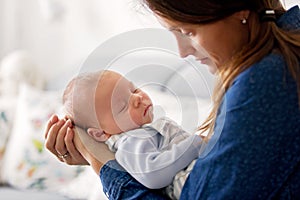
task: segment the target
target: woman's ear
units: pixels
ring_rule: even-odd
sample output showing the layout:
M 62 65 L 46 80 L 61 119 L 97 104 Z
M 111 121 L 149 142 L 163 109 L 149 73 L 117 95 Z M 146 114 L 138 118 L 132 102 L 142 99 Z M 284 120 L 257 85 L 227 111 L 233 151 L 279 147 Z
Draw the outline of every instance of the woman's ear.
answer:
M 87 133 L 97 141 L 101 142 L 105 142 L 110 136 L 110 135 L 106 133 L 102 130 L 98 128 L 88 128 L 87 131 Z
M 241 10 L 243 11 L 239 11 L 234 14 L 237 19 L 241 21 L 242 20 L 248 20 L 250 13 L 250 11 L 248 10 Z

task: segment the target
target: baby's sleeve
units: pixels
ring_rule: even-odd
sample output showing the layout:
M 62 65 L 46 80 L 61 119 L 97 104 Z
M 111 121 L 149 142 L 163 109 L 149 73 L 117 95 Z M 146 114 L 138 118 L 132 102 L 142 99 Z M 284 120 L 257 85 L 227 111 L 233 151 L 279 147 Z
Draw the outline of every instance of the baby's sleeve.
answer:
M 170 148 L 162 150 L 158 148 L 161 135 L 160 134 L 156 134 L 149 137 L 127 137 L 122 143 L 118 145 L 118 150 L 116 153 L 116 159 L 133 177 L 145 186 L 151 189 L 157 189 L 165 187 L 172 183 L 173 179 L 178 172 L 188 166 L 192 161 L 198 157 L 200 147 L 204 144 L 200 137 L 196 135 L 192 135 L 186 138 L 179 143 L 170 145 Z

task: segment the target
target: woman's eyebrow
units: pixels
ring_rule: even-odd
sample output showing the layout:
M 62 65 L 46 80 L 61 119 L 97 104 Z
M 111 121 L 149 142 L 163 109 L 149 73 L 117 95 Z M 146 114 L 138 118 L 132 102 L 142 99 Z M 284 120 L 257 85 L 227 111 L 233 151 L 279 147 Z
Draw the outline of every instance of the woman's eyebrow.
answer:
M 170 31 L 178 31 L 180 29 L 177 27 L 171 26 L 173 27 L 170 27 L 166 28 Z

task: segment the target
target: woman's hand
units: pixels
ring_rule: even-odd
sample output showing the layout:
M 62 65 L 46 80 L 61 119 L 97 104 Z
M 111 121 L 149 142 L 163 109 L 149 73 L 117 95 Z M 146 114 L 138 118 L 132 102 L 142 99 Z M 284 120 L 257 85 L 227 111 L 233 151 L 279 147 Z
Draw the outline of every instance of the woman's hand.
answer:
M 52 153 L 56 156 L 57 156 L 59 160 L 66 163 L 70 165 L 88 165 L 89 163 L 83 156 L 76 147 L 74 141 L 74 132 L 72 129 L 72 123 L 70 119 L 60 119 L 55 115 L 53 115 L 48 122 L 46 127 L 45 134 L 45 147 Z

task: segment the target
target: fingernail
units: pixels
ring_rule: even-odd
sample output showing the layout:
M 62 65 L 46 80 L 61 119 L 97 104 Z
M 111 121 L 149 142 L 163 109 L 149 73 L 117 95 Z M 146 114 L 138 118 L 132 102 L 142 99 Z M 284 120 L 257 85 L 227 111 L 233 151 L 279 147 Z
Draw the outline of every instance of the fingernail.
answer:
M 68 127 L 71 128 L 73 127 L 72 121 L 69 119 L 68 118 L 67 123 Z
M 55 119 L 55 115 L 53 114 L 50 119 L 51 123 L 52 122 L 56 121 L 53 119 Z
M 66 121 L 64 119 L 60 119 L 59 122 L 60 125 L 63 125 Z

